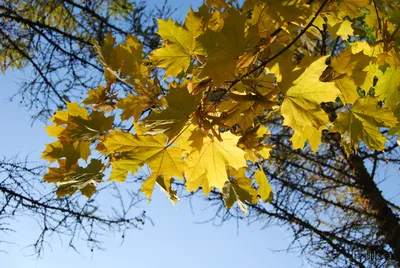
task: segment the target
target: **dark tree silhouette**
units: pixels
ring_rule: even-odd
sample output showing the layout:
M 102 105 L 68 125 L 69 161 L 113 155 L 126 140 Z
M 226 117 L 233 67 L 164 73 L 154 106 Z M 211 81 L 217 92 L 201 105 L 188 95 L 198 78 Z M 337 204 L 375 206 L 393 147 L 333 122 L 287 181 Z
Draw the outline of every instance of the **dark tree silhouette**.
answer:
M 238 208 L 227 211 L 221 193 L 215 192 L 207 199 L 219 209 L 212 220 L 216 225 L 234 219 L 244 219 L 251 223 L 264 223 L 266 228 L 273 225 L 284 227 L 292 234 L 292 242 L 286 251 L 299 253 L 310 263 L 318 267 L 397 267 L 399 263 L 398 251 L 400 206 L 398 197 L 391 196 L 380 188 L 380 183 L 387 179 L 386 169 L 398 171 L 400 167 L 400 149 L 395 138 L 391 137 L 385 152 L 371 151 L 361 145 L 356 154 L 348 158 L 340 146 L 336 135 L 325 135 L 323 145 L 317 153 L 307 147 L 302 150 L 292 150 L 289 139 L 291 135 L 290 130 L 278 126 L 279 130 L 276 135 L 272 135 L 269 142 L 275 144 L 270 160 L 263 163 L 263 168 L 273 188 L 274 200 L 272 204 L 249 204 L 249 215 L 246 219 Z
M 55 110 L 65 107 L 65 101 L 79 101 L 83 99 L 88 88 L 96 88 L 103 78 L 103 68 L 97 60 L 92 46 L 95 41 L 101 44 L 107 33 L 112 33 L 116 38 L 124 40 L 128 34 L 136 35 L 143 43 L 146 50 L 151 51 L 159 45 L 159 36 L 155 34 L 156 30 L 155 17 L 166 18 L 172 15 L 173 11 L 165 2 L 163 6 L 151 9 L 146 7 L 146 1 L 136 2 L 123 0 L 115 1 L 102 0 L 98 1 L 49 0 L 51 1 L 31 0 L 27 1 L 4 1 L 0 3 L 0 57 L 1 65 L 0 70 L 4 71 L 11 67 L 21 68 L 29 65 L 31 75 L 21 82 L 19 92 L 10 99 L 19 99 L 21 103 L 31 110 L 34 119 L 47 120 Z
M 22 162 L 12 159 L 1 159 L 0 164 L 0 233 L 6 233 L 17 231 L 13 223 L 22 219 L 32 218 L 37 222 L 39 230 L 36 241 L 31 245 L 34 254 L 41 256 L 50 238 L 55 235 L 65 238 L 69 247 L 79 251 L 75 244 L 78 239 L 86 241 L 89 248 L 93 249 L 101 247 L 101 235 L 108 232 L 118 232 L 123 236 L 128 229 L 140 229 L 147 221 L 151 222 L 144 211 L 140 211 L 136 206 L 142 200 L 137 191 L 122 191 L 112 184 L 107 186 L 99 191 L 94 198 L 90 199 L 83 198 L 78 195 L 66 198 L 56 198 L 55 192 L 46 184 L 41 181 L 44 170 L 43 166 L 33 166 L 26 160 Z M 103 192 L 114 197 L 108 197 L 116 200 L 118 205 L 112 207 L 100 202 L 100 196 Z M 0 235 L 0 244 L 18 242 L 8 240 Z M 6 251 L 5 245 L 0 248 Z

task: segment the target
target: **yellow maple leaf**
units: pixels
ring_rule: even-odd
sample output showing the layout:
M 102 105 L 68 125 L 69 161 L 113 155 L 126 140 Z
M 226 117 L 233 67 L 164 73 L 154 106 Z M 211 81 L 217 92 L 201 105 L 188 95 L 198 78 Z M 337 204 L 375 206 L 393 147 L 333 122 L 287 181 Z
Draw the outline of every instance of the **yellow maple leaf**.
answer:
M 400 68 L 389 67 L 383 72 L 379 69 L 375 74 L 377 81 L 375 88 L 375 96 L 377 96 L 382 100 L 384 100 L 386 105 L 390 107 L 395 107 L 400 101 Z
M 317 151 L 319 146 L 321 142 L 322 134 L 322 130 L 327 128 L 323 126 L 318 129 L 315 128 L 311 126 L 304 126 L 303 131 L 301 132 L 294 132 L 293 136 L 291 138 L 293 149 L 302 149 L 304 146 L 307 139 L 308 141 L 311 149 L 315 152 Z
M 313 24 L 314 25 L 318 26 L 321 29 L 323 29 L 323 24 L 326 24 L 331 27 L 328 27 L 328 30 L 332 39 L 334 39 L 337 37 L 336 34 L 337 31 L 340 26 L 337 25 L 344 21 L 333 13 L 329 12 L 324 13 L 322 12 L 316 19 Z
M 92 140 L 97 137 L 101 134 L 111 129 L 114 121 L 114 116 L 105 117 L 104 112 L 93 111 L 86 120 L 79 116 L 69 116 L 68 124 L 65 128 L 59 135 L 59 137 L 65 138 L 73 140 L 82 140 L 80 141 Z
M 339 13 L 341 17 L 349 16 L 351 18 L 349 19 L 357 18 L 361 16 L 360 8 L 368 6 L 371 2 L 368 0 L 341 0 L 339 3 L 338 9 L 338 13 Z
M 202 32 L 203 34 L 203 27 L 204 27 L 203 23 L 202 18 L 200 15 L 193 11 L 191 7 L 190 8 L 189 12 L 186 16 L 185 24 L 184 24 L 187 30 L 191 32 L 191 33 L 194 38 L 198 37 Z
M 61 133 L 62 133 L 65 128 L 65 127 L 60 125 L 54 124 L 56 125 L 52 125 L 45 127 L 45 128 L 49 136 L 58 138 Z
M 47 182 L 54 183 L 58 183 L 56 182 L 62 181 L 67 173 L 71 172 L 72 169 L 76 167 L 76 165 L 71 166 L 73 167 L 67 168 L 66 165 L 66 160 L 64 159 L 59 159 L 58 161 L 59 167 L 47 167 L 48 171 L 48 173 L 44 175 L 43 180 Z
M 141 73 L 141 65 L 143 58 L 142 52 L 143 48 L 142 45 L 136 36 L 128 35 L 124 44 L 121 44 L 116 47 L 115 52 L 121 60 L 121 74 L 124 76 L 129 76 L 132 78 L 140 77 Z
M 345 104 L 352 104 L 357 100 L 359 96 L 357 92 L 357 87 L 363 86 L 366 78 L 367 77 L 367 73 L 364 69 L 368 66 L 372 58 L 366 55 L 362 52 L 360 52 L 353 54 L 351 50 L 349 49 L 342 52 L 336 57 L 331 60 L 331 65 L 333 73 L 328 75 L 333 77 L 325 79 L 328 81 L 335 81 L 336 85 L 342 93 L 341 98 Z
M 336 35 L 342 37 L 343 40 L 346 40 L 350 37 L 348 36 L 353 36 L 354 30 L 352 27 L 352 22 L 347 20 L 346 20 L 339 24 L 338 23 L 338 27 L 333 28 L 336 30 L 337 28 Z M 337 37 L 334 35 L 332 36 L 331 34 L 331 38 L 334 39 Z
M 250 24 L 255 26 L 256 28 L 257 26 L 257 34 L 258 34 L 262 37 L 266 37 L 270 34 L 276 30 L 276 26 L 273 20 L 272 15 L 271 17 L 268 9 L 269 9 L 267 5 L 263 3 L 258 3 L 260 4 L 255 5 L 252 11 L 252 16 L 250 20 L 249 21 Z
M 58 160 L 59 167 L 55 168 L 51 167 L 48 167 L 48 173 L 43 177 L 46 182 L 56 183 L 58 186 L 57 192 L 56 190 L 57 197 L 63 197 L 67 195 L 71 195 L 78 190 L 83 194 L 89 198 L 96 192 L 95 186 L 102 181 L 104 175 L 102 171 L 104 167 L 101 161 L 96 159 L 91 159 L 91 161 L 85 168 L 74 165 L 68 168 L 66 160 Z
M 110 94 L 109 90 L 110 89 L 99 84 L 98 88 L 89 90 L 87 93 L 88 97 L 84 99 L 82 103 L 87 105 L 91 105 L 91 107 L 95 110 L 102 110 L 106 112 L 111 112 L 114 108 L 114 106 L 116 102 L 116 94 Z
M 90 141 L 76 141 L 72 143 L 62 143 L 59 141 L 50 144 L 46 144 L 46 148 L 43 152 L 41 158 L 47 160 L 51 163 L 61 158 L 65 158 L 67 161 L 65 166 L 70 167 L 73 165 L 81 158 L 86 161 L 90 154 L 91 153 L 90 148 Z
M 148 98 L 144 95 L 138 95 L 136 96 L 132 94 L 128 94 L 125 98 L 121 98 L 118 102 L 116 106 L 121 109 L 123 110 L 121 114 L 121 119 L 123 120 L 127 120 L 133 117 L 135 121 L 139 120 L 140 116 L 141 116 L 143 111 L 147 108 L 149 103 Z
M 139 167 L 146 164 L 151 168 L 152 172 L 145 185 L 146 187 L 141 189 L 146 195 L 150 199 L 156 179 L 160 176 L 164 176 L 164 183 L 169 189 L 170 183 L 170 178 L 175 177 L 183 179 L 185 164 L 182 158 L 183 152 L 187 147 L 181 146 L 184 141 L 177 139 L 173 145 L 167 144 L 167 136 L 163 134 L 139 136 L 119 131 L 112 131 L 107 135 L 102 143 L 105 146 L 99 151 L 103 154 L 109 154 L 122 153 L 118 158 L 123 160 L 117 160 L 116 165 L 118 173 L 110 177 L 111 180 L 116 180 L 121 181 L 122 177 L 122 173 L 126 175 L 127 172 L 135 173 Z
M 255 102 L 251 100 L 251 95 L 248 100 L 236 101 L 232 99 L 228 99 L 228 100 L 221 103 L 218 107 L 220 111 L 226 114 L 221 120 L 221 121 L 225 126 L 232 127 L 235 125 L 239 125 L 241 130 L 245 131 L 246 130 L 253 125 L 255 116 L 253 106 Z M 264 109 L 258 109 L 258 114 L 261 115 Z M 247 95 L 243 95 L 244 98 Z
M 256 92 L 257 94 L 250 93 L 246 94 L 235 94 L 234 92 L 227 94 L 230 98 L 226 101 L 222 102 L 218 107 L 218 110 L 226 115 L 220 120 L 225 125 L 231 127 L 235 125 L 239 125 L 242 131 L 246 131 L 248 128 L 252 126 L 254 122 L 254 118 L 257 116 L 262 116 L 266 110 L 272 109 L 276 104 L 275 98 L 278 92 L 277 88 L 274 86 L 268 88 L 258 87 L 254 85 L 253 89 L 247 85 L 243 89 L 250 92 Z M 258 91 L 268 92 L 264 96 Z
M 375 9 L 375 5 L 371 4 L 367 6 L 367 7 L 369 11 L 365 16 L 365 18 L 364 20 L 367 25 L 372 28 L 377 29 L 379 28 L 378 24 L 378 20 L 377 11 L 380 17 L 382 16 L 383 18 L 383 14 L 379 9 Z
M 81 158 L 86 161 L 91 153 L 90 146 L 91 142 L 101 134 L 112 128 L 112 124 L 114 120 L 114 116 L 107 117 L 101 112 L 94 111 L 89 115 L 88 111 L 83 107 L 81 107 L 76 103 L 67 103 L 67 111 L 59 111 L 52 117 L 52 121 L 57 124 L 45 128 L 51 136 L 56 137 L 60 140 L 47 145 L 45 150 L 42 154 L 42 158 L 51 162 L 51 163 L 62 158 L 66 158 L 65 166 L 69 168 L 76 163 Z
M 88 119 L 89 115 L 89 114 L 86 108 L 85 107 L 81 107 L 78 103 L 74 102 L 67 102 L 67 110 L 68 116 L 79 117 L 83 118 L 84 119 Z
M 286 22 L 290 21 L 291 22 L 297 24 L 306 24 L 306 20 L 311 18 L 311 14 L 312 10 L 310 5 L 304 3 L 304 1 L 286 1 L 265 0 L 261 1 L 248 1 L 244 4 L 244 8 L 247 9 L 251 7 L 255 11 L 252 20 L 256 20 L 260 24 L 262 24 L 267 27 L 273 25 L 277 28 L 284 26 Z M 261 27 L 260 32 L 263 31 Z M 249 3 L 254 2 L 251 4 Z
M 249 128 L 245 131 L 243 136 L 239 139 L 238 143 L 238 147 L 246 150 L 245 159 L 254 162 L 252 163 L 257 163 L 260 159 L 261 156 L 265 159 L 269 159 L 270 155 L 270 151 L 272 150 L 273 145 L 265 145 L 263 142 L 264 138 L 270 135 L 270 131 L 265 126 L 259 125 L 253 128 Z
M 257 191 L 253 188 L 251 183 L 252 181 L 251 179 L 243 177 L 239 177 L 226 182 L 222 190 L 222 196 L 225 205 L 227 209 L 231 208 L 236 202 L 240 210 L 246 215 L 248 215 L 248 208 L 245 202 L 253 203 L 257 203 Z
M 208 30 L 198 38 L 204 49 L 207 58 L 207 62 L 201 74 L 203 77 L 207 76 L 213 79 L 214 84 L 218 84 L 226 80 L 230 80 L 234 78 L 236 74 L 236 66 L 239 58 L 245 50 L 245 23 L 247 18 L 245 14 L 240 14 L 239 11 L 233 9 L 225 19 L 223 28 L 218 32 Z
M 393 112 L 397 118 L 399 123 L 394 127 L 393 127 L 389 130 L 388 135 L 391 136 L 398 134 L 400 134 L 400 104 L 398 105 L 393 110 Z M 398 138 L 398 143 L 399 145 L 400 138 Z
M 225 23 L 224 19 L 225 20 L 229 13 L 226 11 L 222 12 L 218 10 L 213 11 L 211 14 L 205 14 L 204 10 L 202 10 L 201 15 L 206 15 L 204 16 L 209 18 L 208 19 L 206 25 L 209 30 L 216 31 L 216 32 L 220 31 L 223 27 Z M 205 9 L 208 10 L 208 7 Z
M 258 187 L 257 191 L 263 201 L 272 202 L 273 198 L 273 194 L 272 189 L 266 176 L 264 172 L 259 170 L 255 170 L 254 176 L 255 180 L 258 185 Z
M 171 202 L 175 202 L 179 200 L 178 196 L 177 195 L 177 191 L 173 189 L 171 184 L 174 182 L 174 178 L 170 178 L 167 184 L 166 185 L 166 181 L 163 176 L 158 176 L 155 180 L 154 177 L 150 177 L 145 181 L 143 183 L 141 189 L 141 191 L 145 193 L 146 197 L 147 195 L 150 203 L 150 198 L 154 188 L 154 185 L 157 183 L 160 187 L 160 188 L 171 201 Z
M 98 59 L 100 63 L 102 63 L 103 66 L 108 67 L 115 71 L 118 71 L 121 66 L 121 60 L 122 60 L 116 52 L 114 47 L 115 43 L 115 39 L 110 32 L 109 32 L 106 37 L 105 37 L 101 46 L 99 44 L 95 43 L 94 47 L 98 55 Z
M 280 60 L 278 61 L 273 61 L 267 64 L 267 70 L 275 75 L 277 80 L 279 89 L 284 93 L 291 87 L 293 83 L 302 73 L 307 66 L 305 64 L 301 65 L 297 65 L 293 59 L 293 52 L 287 49 L 283 54 L 279 56 Z M 274 42 L 271 46 L 272 54 L 277 53 L 283 49 L 284 49 L 284 45 L 277 42 Z
M 309 67 L 294 81 L 292 86 L 287 91 L 285 98 L 281 107 L 281 112 L 284 117 L 284 125 L 290 126 L 294 131 L 301 133 L 306 125 L 317 129 L 329 122 L 328 116 L 319 106 L 320 103 L 325 102 L 335 101 L 336 97 L 340 95 L 340 92 L 333 82 L 320 82 L 320 76 L 327 67 L 325 63 L 327 56 L 324 57 L 320 57 L 313 61 L 313 58 L 306 59 L 307 65 L 310 61 Z
M 256 190 L 253 185 L 252 180 L 254 179 L 246 177 L 245 168 L 240 168 L 239 170 L 235 170 L 229 167 L 227 171 L 230 179 L 226 182 L 222 190 L 222 195 L 225 205 L 228 209 L 237 203 L 241 211 L 247 215 L 248 213 L 248 209 L 246 203 L 254 204 L 258 202 L 258 197 L 261 197 L 262 201 L 272 202 L 273 198 L 272 190 L 267 178 L 266 179 L 265 173 L 257 169 L 254 174 L 255 181 L 258 186 Z
M 51 117 L 50 121 L 51 121 L 58 125 L 62 125 L 67 123 L 68 121 L 68 112 L 64 110 L 57 110 L 54 115 Z
M 117 156 L 119 157 L 114 157 L 110 159 L 110 163 L 112 167 L 111 173 L 109 179 L 113 181 L 120 182 L 124 182 L 128 176 L 128 172 L 132 175 L 136 173 L 137 172 L 139 167 L 141 167 L 142 162 L 137 160 L 129 154 L 121 154 Z
M 203 54 L 201 47 L 195 38 L 195 34 L 199 34 L 196 29 L 194 33 L 178 25 L 171 19 L 167 21 L 159 19 L 158 24 L 159 27 L 158 34 L 163 38 L 164 46 L 156 50 L 150 55 L 150 59 L 155 66 L 165 68 L 165 76 L 168 77 L 177 75 L 183 71 L 185 72 L 188 68 L 192 57 L 198 54 Z
M 379 130 L 380 127 L 394 127 L 398 121 L 391 109 L 385 108 L 380 108 L 378 105 L 379 98 L 368 96 L 365 98 L 359 98 L 349 110 L 339 114 L 338 118 L 335 121 L 332 131 L 341 133 L 342 138 L 341 143 L 348 155 L 358 148 L 359 141 L 363 141 L 367 145 L 369 149 L 383 150 L 386 139 Z
M 226 1 L 224 0 L 206 0 L 206 4 L 209 6 L 213 6 L 217 8 L 226 8 L 227 6 Z
M 274 75 L 270 74 L 262 74 L 255 78 L 247 78 L 242 80 L 240 84 L 239 82 L 235 87 L 238 91 L 242 91 L 241 90 L 250 92 L 260 94 L 264 96 L 270 93 L 275 89 L 276 89 L 276 78 Z
M 179 84 L 171 83 L 168 95 L 165 97 L 168 107 L 164 110 L 156 111 L 151 115 L 142 121 L 144 125 L 148 130 L 148 133 L 165 133 L 170 139 L 176 135 L 180 132 L 187 122 L 190 116 L 199 104 L 200 99 L 200 95 L 193 95 L 189 94 L 187 87 L 187 83 Z
M 222 141 L 206 136 L 204 138 L 201 150 L 194 149 L 186 158 L 187 165 L 185 173 L 187 189 L 188 191 L 197 190 L 198 186 L 202 186 L 204 194 L 208 194 L 213 187 L 217 187 L 221 191 L 226 181 L 228 181 L 228 176 L 226 170 L 229 166 L 237 170 L 243 167 L 247 166 L 244 157 L 245 151 L 237 147 L 238 137 L 228 132 L 226 132 L 221 134 Z
M 77 167 L 71 172 L 67 174 L 64 179 L 58 183 L 58 188 L 56 192 L 58 197 L 63 197 L 67 195 L 72 195 L 75 191 L 80 190 L 82 194 L 89 198 L 96 192 L 95 186 L 102 182 L 103 175 L 102 170 L 104 167 L 101 161 L 96 159 L 91 159 L 91 162 L 85 167 Z
M 142 45 L 136 37 L 131 35 L 128 35 L 124 44 L 120 44 L 117 46 L 115 46 L 115 38 L 109 33 L 104 39 L 103 43 L 101 46 L 97 43 L 94 44 L 95 51 L 97 52 L 99 61 L 104 67 L 104 73 L 106 78 L 108 82 L 112 82 L 121 74 L 124 76 L 129 76 L 132 78 L 136 78 L 141 76 L 141 64 L 143 59 L 142 50 Z

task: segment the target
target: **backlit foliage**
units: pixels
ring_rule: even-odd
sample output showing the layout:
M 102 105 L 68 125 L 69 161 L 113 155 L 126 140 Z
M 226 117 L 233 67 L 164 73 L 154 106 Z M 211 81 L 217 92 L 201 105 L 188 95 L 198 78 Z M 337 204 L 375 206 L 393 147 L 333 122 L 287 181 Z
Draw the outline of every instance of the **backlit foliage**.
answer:
M 333 1 L 298 1 L 247 0 L 243 5 L 209 0 L 196 11 L 190 10 L 183 24 L 168 20 L 158 20 L 159 32 L 164 44 L 149 55 L 145 55 L 139 39 L 131 35 L 119 45 L 109 34 L 101 46 L 95 44 L 99 60 L 104 67 L 105 84 L 89 91 L 83 106 L 76 103 L 68 103 L 66 111 L 59 111 L 50 119 L 54 124 L 47 128 L 49 134 L 59 140 L 47 145 L 43 158 L 52 162 L 58 161 L 59 168 L 51 167 L 44 180 L 57 183 L 60 197 L 79 190 L 89 198 L 95 190 L 95 186 L 104 181 L 105 169 L 112 168 L 108 179 L 121 182 L 147 164 L 152 174 L 142 183 L 142 190 L 149 200 L 157 183 L 172 201 L 179 199 L 171 184 L 176 180 L 183 181 L 188 191 L 202 190 L 207 195 L 213 190 L 222 192 L 227 208 L 236 203 L 246 213 L 246 202 L 272 201 L 273 196 L 267 178 L 262 171 L 249 172 L 248 164 L 257 166 L 261 159 L 268 159 L 273 144 L 268 144 L 268 137 L 271 133 L 263 122 L 271 118 L 282 118 L 282 124 L 294 130 L 291 140 L 294 149 L 302 149 L 307 141 L 314 151 L 318 150 L 323 132 L 338 132 L 341 136 L 341 144 L 348 156 L 354 153 L 361 141 L 371 150 L 383 150 L 386 139 L 381 131 L 384 127 L 393 135 L 398 134 L 400 113 L 400 65 L 399 43 L 400 5 L 394 1 L 347 0 Z M 117 89 L 119 81 L 130 86 L 131 92 L 127 94 Z M 131 121 L 133 126 L 125 129 L 115 127 L 122 120 Z M 335 116 L 331 116 L 328 106 L 335 107 Z M 80 167 L 84 160 L 88 162 L 87 167 Z

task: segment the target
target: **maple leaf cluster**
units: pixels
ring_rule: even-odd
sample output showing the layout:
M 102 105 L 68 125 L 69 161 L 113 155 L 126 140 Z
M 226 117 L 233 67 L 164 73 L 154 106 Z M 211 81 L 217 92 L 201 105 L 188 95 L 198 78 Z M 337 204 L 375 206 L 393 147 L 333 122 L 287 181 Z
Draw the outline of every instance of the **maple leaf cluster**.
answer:
M 95 45 L 99 60 L 104 67 L 105 84 L 90 90 L 82 106 L 76 103 L 68 103 L 66 111 L 58 111 L 51 120 L 55 124 L 47 128 L 49 135 L 56 137 L 58 141 L 48 145 L 42 157 L 51 162 L 58 161 L 60 167 L 49 167 L 49 172 L 44 179 L 58 185 L 58 196 L 72 194 L 78 190 L 89 197 L 95 192 L 95 186 L 102 182 L 106 169 L 111 168 L 109 180 L 121 182 L 147 164 L 152 173 L 142 184 L 142 192 L 150 199 L 156 183 L 173 202 L 179 197 L 172 185 L 175 180 L 181 180 L 189 191 L 201 190 L 207 195 L 212 191 L 221 192 L 227 208 L 236 203 L 246 213 L 246 202 L 272 201 L 273 197 L 271 188 L 260 163 L 268 158 L 273 145 L 267 142 L 272 131 L 263 122 L 269 118 L 283 118 L 282 125 L 290 127 L 294 131 L 291 140 L 294 149 L 303 148 L 307 141 L 312 149 L 317 152 L 323 132 L 338 132 L 341 136 L 341 144 L 348 155 L 354 153 L 360 141 L 372 150 L 383 150 L 386 139 L 380 129 L 387 128 L 391 136 L 400 132 L 400 92 L 399 15 L 400 7 L 383 1 L 358 0 L 322 1 L 298 1 L 246 0 L 240 9 L 223 1 L 209 0 L 195 12 L 191 9 L 182 25 L 170 20 L 158 20 L 158 33 L 162 39 L 162 46 L 145 56 L 140 40 L 130 35 L 124 43 L 116 45 L 113 37 L 108 35 L 101 46 Z M 359 38 L 359 23 L 372 32 L 374 38 Z M 114 127 L 121 121 L 132 121 L 132 127 L 125 129 Z M 333 119 L 324 107 L 327 103 L 337 108 Z M 90 159 L 88 167 L 80 167 L 78 161 Z M 94 151 L 98 152 L 102 160 L 90 158 Z

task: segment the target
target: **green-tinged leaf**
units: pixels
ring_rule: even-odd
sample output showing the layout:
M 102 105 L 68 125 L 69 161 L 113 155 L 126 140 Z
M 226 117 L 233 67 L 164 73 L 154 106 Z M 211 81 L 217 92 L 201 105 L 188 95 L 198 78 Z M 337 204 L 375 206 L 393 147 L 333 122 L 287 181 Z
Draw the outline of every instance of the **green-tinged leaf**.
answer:
M 348 155 L 352 154 L 358 147 L 358 143 L 362 141 L 372 150 L 383 150 L 386 139 L 381 133 L 379 129 L 381 127 L 394 127 L 398 121 L 391 109 L 385 108 L 380 108 L 378 105 L 378 98 L 367 96 L 365 99 L 359 98 L 349 110 L 340 114 L 334 124 L 332 131 L 341 133 L 342 139 L 341 143 Z
M 175 76 L 182 72 L 185 72 L 188 68 L 192 57 L 198 54 L 203 54 L 202 49 L 196 40 L 195 35 L 199 33 L 196 30 L 194 33 L 178 25 L 170 19 L 171 20 L 166 21 L 158 19 L 158 25 L 159 29 L 158 34 L 162 37 L 164 46 L 154 51 L 150 56 L 151 61 L 155 66 L 165 68 L 166 70 L 165 75 L 166 77 Z
M 236 66 L 240 55 L 244 54 L 245 48 L 245 27 L 246 15 L 242 15 L 237 10 L 232 10 L 232 11 L 225 20 L 223 28 L 218 32 L 211 30 L 207 30 L 203 35 L 199 36 L 199 40 L 205 52 L 207 58 L 207 62 L 202 71 L 202 76 L 207 76 L 213 79 L 214 84 L 218 84 L 226 80 L 233 80 L 237 73 Z
M 190 116 L 194 111 L 198 105 L 201 96 L 196 95 L 192 95 L 188 92 L 186 83 L 179 85 L 174 85 L 170 86 L 169 94 L 165 98 L 168 106 L 164 110 L 158 111 L 154 111 L 153 114 L 143 120 L 144 125 L 148 129 L 149 133 L 164 133 L 171 139 L 179 133 L 189 120 Z
M 44 176 L 44 180 L 48 182 L 56 183 L 58 186 L 57 192 L 56 190 L 57 197 L 63 197 L 67 195 L 71 195 L 80 190 L 82 194 L 83 194 L 89 198 L 96 192 L 95 186 L 102 181 L 104 175 L 102 171 L 104 167 L 101 161 L 96 159 L 91 159 L 91 162 L 85 168 L 77 166 L 70 167 L 69 169 L 66 165 L 66 161 L 62 160 L 59 160 L 59 168 L 53 168 L 49 167 L 49 172 Z

